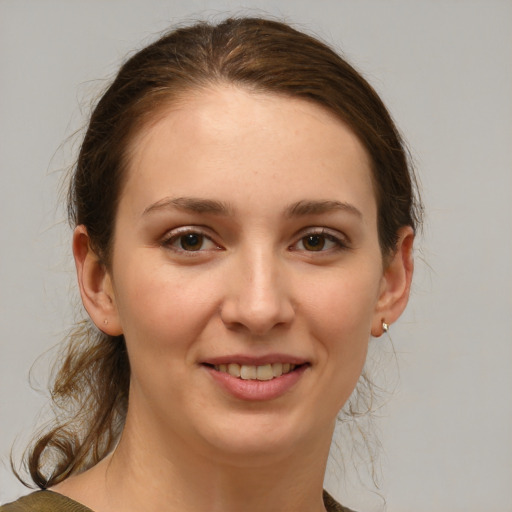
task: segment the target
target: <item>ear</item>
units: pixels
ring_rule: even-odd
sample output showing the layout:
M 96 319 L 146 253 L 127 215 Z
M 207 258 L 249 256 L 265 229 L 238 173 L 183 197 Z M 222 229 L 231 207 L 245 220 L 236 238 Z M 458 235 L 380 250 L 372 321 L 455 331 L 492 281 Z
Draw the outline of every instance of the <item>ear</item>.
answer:
M 413 253 L 414 232 L 411 226 L 407 226 L 399 229 L 399 238 L 396 249 L 383 272 L 380 293 L 375 312 L 371 330 L 372 336 L 377 337 L 381 336 L 386 330 L 382 323 L 389 325 L 395 322 L 400 316 L 406 307 L 409 297 L 414 266 Z
M 111 276 L 105 265 L 91 247 L 89 235 L 85 226 L 80 225 L 75 228 L 73 236 L 73 252 L 77 274 L 78 283 L 83 304 L 93 322 L 100 330 L 109 335 L 116 336 L 122 334 L 122 330 L 119 319 Z

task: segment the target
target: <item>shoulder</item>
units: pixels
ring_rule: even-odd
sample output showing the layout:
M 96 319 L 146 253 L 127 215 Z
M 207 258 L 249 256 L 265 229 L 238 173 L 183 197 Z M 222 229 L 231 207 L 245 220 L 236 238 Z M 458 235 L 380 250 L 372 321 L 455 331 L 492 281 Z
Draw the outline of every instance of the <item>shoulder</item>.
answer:
M 18 499 L 17 501 L 0 506 L 0 512 L 93 512 L 83 505 L 55 492 L 49 491 L 37 491 Z
M 37 491 L 21 498 L 16 501 L 0 506 L 0 512 L 92 512 L 89 508 L 62 495 L 51 491 Z M 324 502 L 327 512 L 355 512 L 340 504 L 324 490 L 323 496 Z
M 339 503 L 329 494 L 324 489 L 323 496 L 324 504 L 327 512 L 355 512 L 353 510 L 343 506 Z

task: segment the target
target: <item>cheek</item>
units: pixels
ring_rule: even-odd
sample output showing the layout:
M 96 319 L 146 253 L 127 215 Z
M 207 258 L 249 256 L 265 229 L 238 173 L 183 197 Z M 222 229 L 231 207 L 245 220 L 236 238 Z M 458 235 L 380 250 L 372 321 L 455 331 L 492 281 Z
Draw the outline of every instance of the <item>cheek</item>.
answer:
M 205 287 L 196 279 L 192 279 L 183 272 L 176 272 L 171 266 L 130 264 L 120 270 L 124 276 L 130 276 L 130 279 L 119 279 L 121 285 L 116 291 L 118 309 L 129 353 L 147 360 L 168 353 L 176 353 L 186 351 L 202 330 L 209 317 L 210 313 L 214 308 L 211 287 Z M 164 358 L 168 364 L 172 364 L 172 359 Z
M 380 273 L 376 272 L 359 272 L 355 271 L 348 274 L 343 278 L 342 274 L 334 275 L 324 281 L 324 286 L 316 286 L 313 293 L 309 294 L 307 308 L 310 312 L 309 324 L 310 336 L 318 341 L 319 357 L 334 363 L 330 368 L 337 366 L 338 370 L 343 370 L 345 377 L 352 381 L 356 381 L 364 364 L 371 331 L 373 317 L 378 298 Z
M 309 308 L 315 311 L 319 321 L 324 328 L 328 329 L 352 332 L 360 331 L 370 333 L 371 322 L 378 298 L 380 277 L 376 272 L 363 273 L 356 271 L 350 273 L 327 276 L 322 286 L 310 287 L 311 292 L 308 297 Z
M 310 324 L 310 336 L 316 340 L 317 356 L 321 372 L 330 391 L 326 394 L 321 394 L 327 416 L 333 413 L 338 414 L 354 390 L 358 382 L 366 360 L 376 299 L 378 292 L 375 285 L 375 280 L 369 280 L 365 282 L 356 282 L 349 279 L 342 282 L 333 282 L 329 287 L 326 293 L 311 299 L 317 309 L 314 322 Z

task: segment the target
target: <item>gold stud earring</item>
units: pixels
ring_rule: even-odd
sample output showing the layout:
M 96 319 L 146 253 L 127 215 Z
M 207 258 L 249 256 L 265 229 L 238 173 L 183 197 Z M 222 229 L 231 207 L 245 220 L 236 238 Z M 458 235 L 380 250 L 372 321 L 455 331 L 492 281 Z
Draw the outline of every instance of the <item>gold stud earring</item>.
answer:
M 389 329 L 389 325 L 385 322 L 383 320 L 382 324 L 382 328 L 384 333 L 387 333 Z

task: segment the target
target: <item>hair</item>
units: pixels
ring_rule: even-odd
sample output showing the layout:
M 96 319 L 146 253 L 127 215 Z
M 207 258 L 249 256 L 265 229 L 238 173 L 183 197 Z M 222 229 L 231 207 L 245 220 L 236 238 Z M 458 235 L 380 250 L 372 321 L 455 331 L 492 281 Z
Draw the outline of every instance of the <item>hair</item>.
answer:
M 339 118 L 357 135 L 370 157 L 378 214 L 378 236 L 383 258 L 394 252 L 399 229 L 407 225 L 417 229 L 421 219 L 421 206 L 416 190 L 414 174 L 405 145 L 393 121 L 376 92 L 358 72 L 324 43 L 283 23 L 259 18 L 229 18 L 217 24 L 201 22 L 169 32 L 128 59 L 93 110 L 70 180 L 68 200 L 68 213 L 71 226 L 85 225 L 92 247 L 108 268 L 111 263 L 112 243 L 117 208 L 130 158 L 130 144 L 141 129 L 167 107 L 192 92 L 226 84 L 253 91 L 304 99 L 325 108 Z M 41 488 L 49 487 L 96 464 L 114 448 L 122 431 L 127 410 L 130 367 L 123 336 L 113 337 L 100 332 L 89 320 L 83 320 L 70 334 L 69 341 L 51 389 L 51 397 L 57 409 L 63 412 L 45 434 L 37 438 L 27 453 L 27 466 L 34 483 Z

